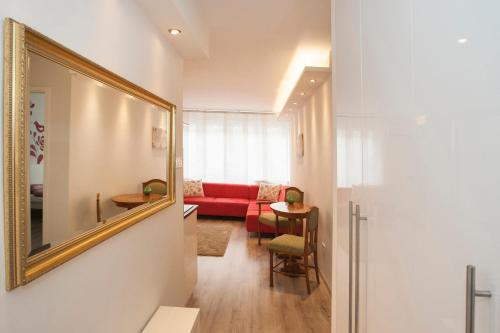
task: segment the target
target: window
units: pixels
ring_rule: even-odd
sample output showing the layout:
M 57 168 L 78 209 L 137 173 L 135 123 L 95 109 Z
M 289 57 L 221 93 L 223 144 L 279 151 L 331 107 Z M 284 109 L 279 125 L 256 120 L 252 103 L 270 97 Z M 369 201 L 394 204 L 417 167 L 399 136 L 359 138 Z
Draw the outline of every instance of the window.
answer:
M 289 125 L 288 120 L 282 120 L 271 114 L 260 114 L 217 112 L 191 112 L 185 111 L 183 115 L 184 119 L 184 178 L 199 179 L 209 182 L 238 183 L 249 184 L 259 181 L 267 181 L 275 183 L 288 184 L 290 175 L 289 148 Z

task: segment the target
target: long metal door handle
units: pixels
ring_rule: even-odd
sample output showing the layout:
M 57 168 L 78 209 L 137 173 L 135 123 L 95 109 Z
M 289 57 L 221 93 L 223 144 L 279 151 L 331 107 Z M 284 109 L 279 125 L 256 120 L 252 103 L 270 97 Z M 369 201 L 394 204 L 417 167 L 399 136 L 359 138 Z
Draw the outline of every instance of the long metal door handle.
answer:
M 466 290 L 466 333 L 475 333 L 475 297 L 486 297 L 488 298 L 493 297 L 491 291 L 485 290 L 476 290 L 476 268 L 472 265 L 467 265 Z
M 348 333 L 353 333 L 352 328 L 352 323 L 353 311 L 352 313 L 353 303 L 353 220 L 354 215 L 353 202 L 349 200 L 349 312 L 348 329 L 349 329 Z
M 355 209 L 352 201 L 349 201 L 349 318 L 348 325 L 349 333 L 359 333 L 359 277 L 360 255 L 360 221 L 367 221 L 367 217 L 362 217 L 360 211 L 360 206 L 356 205 Z M 354 217 L 354 223 L 352 222 Z
M 354 269 L 355 273 L 355 281 L 354 288 L 355 288 L 354 292 L 355 296 L 354 301 L 354 332 L 359 333 L 359 286 L 360 276 L 359 272 L 360 262 L 360 233 L 361 221 L 367 221 L 367 217 L 362 217 L 360 207 L 357 203 L 355 213 L 356 220 L 355 233 L 355 265 Z

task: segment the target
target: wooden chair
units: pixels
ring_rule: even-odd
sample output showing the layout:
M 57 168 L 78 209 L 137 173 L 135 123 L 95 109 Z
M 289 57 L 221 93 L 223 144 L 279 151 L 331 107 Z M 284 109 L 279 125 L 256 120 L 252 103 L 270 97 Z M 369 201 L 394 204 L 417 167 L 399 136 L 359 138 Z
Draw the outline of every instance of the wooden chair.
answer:
M 101 210 L 100 197 L 100 193 L 97 193 L 96 196 L 96 203 L 97 221 L 98 223 L 102 222 Z
M 292 274 L 284 272 L 278 269 L 278 266 L 284 263 L 286 265 L 291 258 L 303 257 L 303 263 L 296 262 L 297 265 L 304 268 L 303 276 L 305 276 L 307 289 L 308 293 L 311 293 L 309 278 L 309 269 L 314 268 L 315 270 L 317 283 L 320 284 L 319 273 L 317 249 L 318 229 L 318 221 L 319 211 L 317 207 L 312 207 L 310 212 L 306 220 L 305 236 L 300 236 L 285 234 L 273 239 L 269 244 L 270 260 L 270 286 L 273 287 L 274 283 L 274 278 L 273 273 L 281 273 L 287 275 L 303 275 L 301 274 Z M 285 259 L 279 262 L 275 266 L 273 261 L 275 253 L 279 255 L 285 255 Z M 314 265 L 309 265 L 309 258 L 311 254 L 313 257 Z
M 260 201 L 257 202 L 259 210 L 258 211 L 258 221 L 257 225 L 258 241 L 258 245 L 261 245 L 261 236 L 260 225 L 261 223 L 268 226 L 275 228 L 275 237 L 277 237 L 279 228 L 288 227 L 289 225 L 289 220 L 283 217 L 279 217 L 272 212 L 262 212 L 262 205 L 274 203 L 271 201 Z M 290 187 L 285 190 L 285 201 L 289 196 L 293 198 L 294 202 L 300 203 L 304 203 L 304 194 L 301 190 L 296 187 Z
M 142 183 L 142 187 L 143 191 L 146 186 L 150 186 L 152 190 L 151 194 L 158 194 L 162 195 L 162 196 L 167 194 L 167 182 L 163 180 L 159 179 L 152 179 Z

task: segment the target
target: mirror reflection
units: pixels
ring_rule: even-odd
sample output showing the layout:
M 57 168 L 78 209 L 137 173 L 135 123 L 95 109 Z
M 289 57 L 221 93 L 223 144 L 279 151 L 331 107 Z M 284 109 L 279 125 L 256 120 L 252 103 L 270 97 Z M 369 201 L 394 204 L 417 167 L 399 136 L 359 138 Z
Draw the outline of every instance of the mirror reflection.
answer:
M 170 145 L 169 139 L 170 117 L 169 111 L 141 100 L 30 51 L 28 76 L 29 86 L 29 202 L 30 218 L 28 224 L 28 254 L 33 255 L 62 243 L 76 236 L 113 220 L 129 210 L 138 210 L 168 195 L 167 169 Z

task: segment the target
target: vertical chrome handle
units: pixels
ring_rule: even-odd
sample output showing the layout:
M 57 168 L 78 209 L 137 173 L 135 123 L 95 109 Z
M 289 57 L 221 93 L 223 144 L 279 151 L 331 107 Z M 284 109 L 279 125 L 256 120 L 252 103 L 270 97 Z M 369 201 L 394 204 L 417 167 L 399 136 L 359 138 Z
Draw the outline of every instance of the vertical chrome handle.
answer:
M 357 333 L 359 332 L 359 283 L 360 277 L 359 273 L 360 259 L 360 227 L 361 221 L 367 221 L 367 217 L 361 217 L 360 207 L 357 203 L 355 212 L 356 222 L 356 227 L 355 236 L 356 240 L 355 249 L 355 292 L 354 319 L 354 332 Z
M 353 225 L 352 221 L 354 216 L 353 203 L 352 201 L 349 201 L 349 312 L 348 329 L 349 329 L 348 333 L 352 333 L 352 317 L 353 311 L 352 313 L 353 297 L 353 281 L 352 283 L 353 275 L 353 262 L 352 258 L 353 254 Z
M 472 265 L 467 265 L 466 286 L 466 326 L 465 333 L 475 333 L 475 297 L 485 297 L 489 298 L 493 295 L 490 291 L 476 290 L 476 268 Z
M 361 217 L 360 206 L 356 205 L 355 211 L 353 201 L 349 201 L 349 322 L 348 320 L 349 333 L 359 333 L 359 280 L 360 252 L 360 221 L 367 221 L 367 217 Z M 355 218 L 355 223 L 353 223 L 353 218 Z M 354 301 L 354 307 L 353 304 L 353 299 Z

